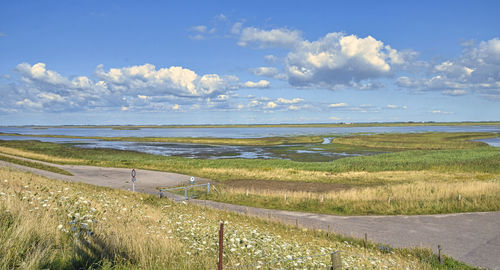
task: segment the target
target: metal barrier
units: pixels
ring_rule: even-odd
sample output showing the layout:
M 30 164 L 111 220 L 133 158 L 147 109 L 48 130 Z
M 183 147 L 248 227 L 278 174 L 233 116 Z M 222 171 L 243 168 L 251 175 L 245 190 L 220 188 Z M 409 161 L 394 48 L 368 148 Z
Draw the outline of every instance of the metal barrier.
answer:
M 181 187 L 167 188 L 159 188 L 158 190 L 158 194 L 159 198 L 162 198 L 163 196 L 163 192 L 167 192 L 177 190 L 184 190 L 184 194 L 185 200 L 187 200 L 189 199 L 188 192 L 189 189 L 196 187 L 206 186 L 207 188 L 207 194 L 210 193 L 210 189 L 211 185 L 210 183 L 205 183 L 207 184 L 201 184 L 185 186 Z

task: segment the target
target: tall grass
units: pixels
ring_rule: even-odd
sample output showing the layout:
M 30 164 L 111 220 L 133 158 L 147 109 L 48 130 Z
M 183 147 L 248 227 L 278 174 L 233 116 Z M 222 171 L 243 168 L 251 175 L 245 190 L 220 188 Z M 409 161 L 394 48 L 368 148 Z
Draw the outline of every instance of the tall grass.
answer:
M 208 196 L 209 199 L 229 203 L 235 203 L 250 206 L 266 208 L 343 215 L 364 215 L 368 214 L 389 215 L 402 214 L 406 215 L 423 214 L 434 214 L 481 211 L 500 211 L 500 179 L 492 181 L 442 182 L 423 182 L 419 181 L 410 183 L 343 190 L 330 192 L 294 192 L 279 190 L 268 190 L 241 188 L 225 188 L 219 193 Z
M 29 269 L 95 269 L 214 269 L 217 259 L 217 230 L 220 219 L 226 222 L 224 265 L 228 266 L 251 263 L 261 264 L 288 256 L 296 257 L 330 252 L 341 249 L 345 268 L 364 268 L 368 267 L 402 269 L 430 269 L 436 262 L 435 257 L 429 252 L 396 249 L 388 253 L 371 245 L 364 249 L 359 242 L 319 232 L 299 229 L 254 218 L 156 198 L 152 196 L 76 183 L 59 181 L 0 167 L 0 269 L 18 268 Z M 326 268 L 329 264 L 329 255 L 308 260 L 294 260 L 268 265 L 269 268 L 305 268 L 309 269 Z M 468 267 L 448 258 L 447 264 L 441 267 L 453 266 Z

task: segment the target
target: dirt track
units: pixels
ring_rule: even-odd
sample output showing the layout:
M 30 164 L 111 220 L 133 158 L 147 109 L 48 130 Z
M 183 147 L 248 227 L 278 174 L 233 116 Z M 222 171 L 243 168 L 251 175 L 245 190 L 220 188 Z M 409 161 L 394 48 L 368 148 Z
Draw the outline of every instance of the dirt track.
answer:
M 436 251 L 439 243 L 442 247 L 443 253 L 475 266 L 500 270 L 500 212 L 450 214 L 444 215 L 400 216 L 339 216 L 264 209 L 227 204 L 208 201 L 192 200 L 192 202 L 220 209 L 264 217 L 309 228 L 328 230 L 350 236 L 363 237 L 366 232 L 369 240 L 398 247 L 407 247 L 418 246 L 429 247 Z M 130 169 L 116 168 L 106 168 L 87 166 L 57 165 L 49 164 L 71 172 L 74 176 L 67 176 L 12 164 L 0 161 L 0 166 L 9 166 L 53 178 L 70 181 L 81 182 L 97 185 L 128 190 L 131 190 L 131 182 Z M 190 176 L 172 173 L 142 170 L 137 170 L 136 191 L 156 194 L 156 187 L 165 187 L 188 183 Z M 198 181 L 208 181 L 205 179 L 198 179 Z

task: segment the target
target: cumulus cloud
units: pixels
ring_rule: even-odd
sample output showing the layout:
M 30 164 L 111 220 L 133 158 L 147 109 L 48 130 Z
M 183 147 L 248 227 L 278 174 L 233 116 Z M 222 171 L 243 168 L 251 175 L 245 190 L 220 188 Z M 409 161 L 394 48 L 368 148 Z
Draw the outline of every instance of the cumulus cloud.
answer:
M 243 47 L 248 46 L 255 46 L 259 48 L 270 48 L 275 47 L 288 48 L 292 48 L 297 45 L 302 41 L 301 32 L 296 30 L 292 30 L 284 28 L 274 29 L 268 30 L 264 30 L 253 27 L 247 27 L 243 29 L 242 28 L 238 42 L 238 45 Z
M 266 108 L 272 109 L 277 107 L 278 106 L 275 102 L 271 101 L 267 103 L 265 107 Z
M 366 89 L 381 86 L 373 83 L 365 83 L 365 81 L 378 78 L 390 76 L 391 74 L 392 65 L 399 65 L 405 62 L 404 56 L 382 42 L 370 36 L 363 38 L 358 37 L 354 35 L 346 35 L 342 33 L 330 33 L 316 41 L 304 41 L 287 55 L 285 67 L 291 85 L 302 87 L 320 87 L 334 90 L 346 86 L 353 86 Z
M 139 93 L 145 90 L 151 94 L 162 95 L 169 94 L 177 96 L 207 96 L 219 92 L 223 92 L 231 88 L 230 84 L 235 82 L 235 78 L 227 77 L 222 77 L 216 74 L 197 75 L 194 71 L 182 67 L 174 66 L 167 68 L 156 69 L 155 65 L 147 64 L 121 68 L 111 68 L 107 72 L 101 64 L 96 68 L 96 76 L 100 79 L 104 81 L 111 90 L 116 92 Z
M 125 110 L 178 110 L 182 104 L 187 105 L 198 103 L 209 105 L 209 101 L 226 102 L 230 94 L 243 86 L 235 76 L 223 76 L 216 74 L 205 74 L 201 75 L 189 69 L 181 67 L 156 68 L 154 65 L 148 64 L 126 67 L 105 69 L 102 65 L 97 66 L 94 79 L 84 76 L 66 77 L 55 71 L 48 69 L 44 63 L 37 63 L 33 65 L 22 63 L 15 68 L 19 77 L 17 81 L 8 86 L 10 94 L 3 97 L 12 105 L 35 111 L 73 111 L 110 109 Z M 270 84 L 265 80 L 251 84 L 250 87 L 266 87 Z M 178 104 L 176 108 L 168 104 Z
M 458 58 L 444 61 L 433 65 L 428 72 L 429 76 L 424 76 L 411 78 L 408 76 L 401 76 L 396 80 L 396 84 L 401 87 L 417 91 L 440 91 L 443 95 L 460 96 L 470 92 L 475 92 L 488 98 L 495 99 L 500 99 L 500 41 L 497 37 L 490 40 L 481 42 L 477 45 L 472 42 L 465 43 L 461 54 Z
M 265 80 L 261 80 L 257 82 L 248 81 L 242 84 L 243 87 L 248 88 L 268 88 L 270 84 L 269 81 Z

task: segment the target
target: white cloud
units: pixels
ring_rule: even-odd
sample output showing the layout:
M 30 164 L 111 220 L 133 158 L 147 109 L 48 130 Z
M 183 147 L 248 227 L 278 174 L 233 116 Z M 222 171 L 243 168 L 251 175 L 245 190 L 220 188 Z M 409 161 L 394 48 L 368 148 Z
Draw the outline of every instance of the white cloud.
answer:
M 43 105 L 40 103 L 38 103 L 34 102 L 27 98 L 25 98 L 25 99 L 21 101 L 17 101 L 16 104 L 17 105 L 29 107 L 33 109 L 42 109 Z
M 228 19 L 226 15 L 222 13 L 221 13 L 215 16 L 216 21 L 217 20 L 222 21 L 227 21 Z
M 5 37 L 8 35 L 6 33 L 0 32 L 0 37 Z
M 448 90 L 442 91 L 442 94 L 446 95 L 455 96 L 459 96 L 467 94 L 467 91 L 463 90 L 456 89 L 454 90 Z
M 274 78 L 282 80 L 286 80 L 288 78 L 287 75 L 279 71 L 277 68 L 273 67 L 260 67 L 256 68 L 251 68 L 250 71 L 254 74 L 260 76 L 262 76 Z
M 231 33 L 234 34 L 239 34 L 241 31 L 243 24 L 242 22 L 237 22 L 235 23 L 234 23 L 231 29 Z
M 54 71 L 48 70 L 46 69 L 46 65 L 43 63 L 37 63 L 32 66 L 27 63 L 22 63 L 16 66 L 16 70 L 22 75 L 24 80 L 31 81 L 36 81 L 51 84 L 64 86 L 62 85 L 70 85 L 70 81 L 66 78 L 62 76 L 58 73 Z
M 343 103 L 337 103 L 331 104 L 327 107 L 333 108 L 336 108 L 347 107 L 348 105 L 349 104 L 345 103 L 341 102 Z
M 129 107 L 123 106 L 121 107 L 121 111 L 128 111 L 129 109 Z
M 111 68 L 106 71 L 102 65 L 97 66 L 95 73 L 96 79 L 92 79 L 86 76 L 66 77 L 53 70 L 49 70 L 43 62 L 32 65 L 23 63 L 16 66 L 16 70 L 20 76 L 19 81 L 8 86 L 10 95 L 4 95 L 5 102 L 18 107 L 36 111 L 71 111 L 100 110 L 128 108 L 132 107 L 136 110 L 143 110 L 158 111 L 170 109 L 170 105 L 176 102 L 180 105 L 188 105 L 201 102 L 208 106 L 211 98 L 219 103 L 215 106 L 224 106 L 233 91 L 243 87 L 236 76 L 221 76 L 217 74 L 208 74 L 200 75 L 190 69 L 179 67 L 158 68 L 150 64 L 118 68 Z M 269 83 L 265 80 L 249 85 L 253 87 L 268 87 Z
M 452 112 L 448 112 L 439 110 L 432 110 L 431 113 L 434 114 L 453 114 Z
M 391 65 L 400 64 L 404 63 L 404 56 L 400 54 L 395 50 L 370 36 L 364 38 L 360 38 L 354 35 L 346 35 L 342 33 L 330 33 L 320 39 L 312 42 L 308 41 L 302 42 L 287 55 L 285 67 L 291 85 L 301 87 L 321 87 L 335 90 L 341 87 L 349 86 L 364 89 L 368 89 L 380 87 L 380 84 L 367 82 L 366 84 L 362 81 L 384 77 L 391 76 Z
M 176 111 L 181 109 L 181 106 L 179 104 L 175 104 L 171 107 L 173 108 L 171 109 Z
M 431 75 L 412 78 L 405 76 L 400 77 L 395 81 L 398 86 L 416 91 L 438 91 L 445 95 L 458 96 L 468 93 L 478 93 L 486 98 L 495 99 L 500 99 L 500 59 L 500 41 L 497 37 L 487 41 L 483 41 L 476 45 L 472 42 L 463 43 L 464 47 L 461 55 L 457 58 L 444 61 L 431 67 L 427 73 Z
M 111 68 L 106 72 L 101 64 L 98 66 L 96 72 L 97 77 L 107 83 L 108 87 L 114 91 L 130 93 L 141 92 L 147 89 L 150 95 L 162 95 L 169 94 L 177 96 L 207 96 L 213 93 L 226 91 L 231 87 L 228 85 L 234 82 L 234 78 L 227 77 L 223 78 L 216 74 L 211 74 L 199 75 L 189 69 L 173 66 L 169 68 L 164 68 L 156 69 L 154 65 L 148 64 L 121 68 Z
M 279 60 L 277 56 L 273 55 L 268 55 L 264 56 L 265 61 L 268 63 L 274 64 L 278 62 L 278 60 Z
M 253 45 L 259 48 L 270 48 L 274 47 L 291 48 L 299 44 L 302 40 L 300 31 L 283 28 L 267 30 L 264 30 L 253 27 L 247 27 L 242 30 L 239 38 L 238 45 L 244 47 Z
M 407 106 L 403 106 L 391 104 L 388 104 L 386 107 L 386 108 L 391 109 L 407 109 Z
M 341 120 L 341 118 L 334 116 L 329 117 L 330 120 L 335 120 L 333 121 L 340 120 Z
M 265 107 L 265 108 L 269 108 L 272 109 L 277 107 L 278 106 L 275 102 L 271 101 L 267 103 Z
M 191 30 L 197 32 L 202 33 L 206 33 L 208 28 L 206 27 L 208 26 L 202 25 L 197 25 L 199 26 L 195 26 L 191 27 Z
M 276 100 L 278 103 L 287 104 L 293 104 L 297 103 L 302 102 L 305 100 L 300 98 L 289 99 L 283 98 L 279 98 Z
M 243 87 L 248 88 L 268 88 L 270 84 L 269 81 L 265 80 L 261 80 L 257 82 L 248 81 L 242 84 Z

